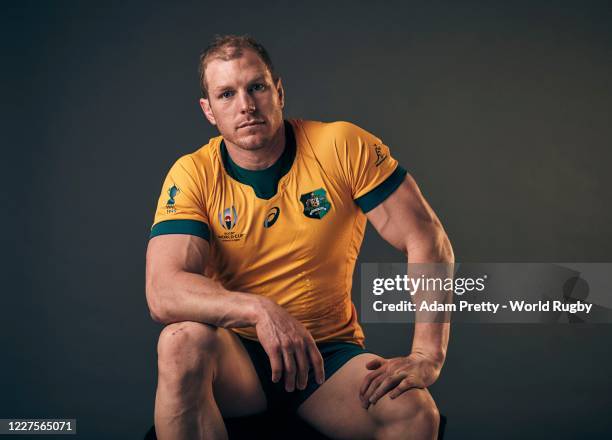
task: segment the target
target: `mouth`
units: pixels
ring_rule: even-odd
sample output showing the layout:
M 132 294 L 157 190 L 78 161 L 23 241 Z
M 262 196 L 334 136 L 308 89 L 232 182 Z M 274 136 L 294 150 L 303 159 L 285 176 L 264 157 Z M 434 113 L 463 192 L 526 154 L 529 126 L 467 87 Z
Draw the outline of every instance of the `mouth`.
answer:
M 264 121 L 260 121 L 255 120 L 251 121 L 245 122 L 236 127 L 239 129 L 243 128 L 247 128 L 255 126 L 257 126 L 265 124 L 265 122 Z

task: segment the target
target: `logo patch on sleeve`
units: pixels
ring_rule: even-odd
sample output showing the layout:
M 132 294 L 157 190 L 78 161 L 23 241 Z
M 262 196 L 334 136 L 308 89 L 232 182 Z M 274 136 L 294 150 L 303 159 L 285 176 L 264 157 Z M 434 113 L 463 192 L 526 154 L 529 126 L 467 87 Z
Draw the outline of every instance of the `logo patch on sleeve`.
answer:
M 375 166 L 377 167 L 388 157 L 387 155 L 383 153 L 383 150 L 381 145 L 375 144 L 374 147 L 377 159 L 376 158 Z
M 331 208 L 331 205 L 327 198 L 326 190 L 322 188 L 318 189 L 300 196 L 300 200 L 304 207 L 303 213 L 307 217 L 315 219 L 321 219 L 328 213 Z
M 166 211 L 168 214 L 177 212 L 176 211 L 175 202 L 175 197 L 180 193 L 180 189 L 175 185 L 174 184 L 168 189 L 167 193 L 168 191 L 169 198 L 166 204 Z

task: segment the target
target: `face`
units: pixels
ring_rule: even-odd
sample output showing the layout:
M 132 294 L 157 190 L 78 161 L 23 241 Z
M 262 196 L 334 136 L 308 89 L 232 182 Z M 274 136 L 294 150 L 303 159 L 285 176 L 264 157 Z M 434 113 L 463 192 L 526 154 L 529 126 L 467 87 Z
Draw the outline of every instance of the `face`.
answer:
M 280 78 L 275 85 L 270 72 L 265 64 L 253 50 L 244 49 L 241 57 L 227 61 L 220 59 L 213 59 L 207 64 L 205 75 L 209 99 L 201 99 L 200 104 L 205 115 L 211 124 L 216 125 L 225 140 L 242 149 L 253 150 L 264 148 L 270 144 L 283 122 L 282 109 L 284 105 L 284 95 Z

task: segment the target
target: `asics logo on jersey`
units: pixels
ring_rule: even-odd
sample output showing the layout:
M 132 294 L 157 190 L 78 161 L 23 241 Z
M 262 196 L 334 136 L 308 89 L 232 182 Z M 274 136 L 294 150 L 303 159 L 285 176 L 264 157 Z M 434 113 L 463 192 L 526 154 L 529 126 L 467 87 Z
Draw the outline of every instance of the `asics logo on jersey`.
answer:
M 264 228 L 268 228 L 274 225 L 278 218 L 280 213 L 280 208 L 278 207 L 272 207 L 268 212 L 264 221 Z
M 230 230 L 236 225 L 238 218 L 237 212 L 234 206 L 232 204 L 231 208 L 226 208 L 223 213 L 219 212 L 218 215 L 219 222 L 222 227 L 227 230 Z

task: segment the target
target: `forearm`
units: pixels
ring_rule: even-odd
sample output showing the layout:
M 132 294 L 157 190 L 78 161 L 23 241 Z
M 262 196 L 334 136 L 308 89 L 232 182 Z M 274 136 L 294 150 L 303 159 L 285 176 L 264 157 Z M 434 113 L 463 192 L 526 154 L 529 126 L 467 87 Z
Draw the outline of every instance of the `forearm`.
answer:
M 219 282 L 199 274 L 181 271 L 163 277 L 163 281 L 147 283 L 147 297 L 152 316 L 158 321 L 166 324 L 174 322 L 185 321 L 201 322 L 220 327 L 229 328 L 255 326 L 263 296 L 226 290 Z
M 416 323 L 415 328 L 411 352 L 424 355 L 433 361 L 441 367 L 445 361 L 450 332 L 450 323 Z
M 421 311 L 418 306 L 424 302 L 428 304 L 443 304 L 452 303 L 452 292 L 441 290 L 427 290 L 416 292 L 413 299 L 417 307 L 414 333 L 411 352 L 423 354 L 441 366 L 444 362 L 446 355 L 450 332 L 450 312 L 446 311 L 437 312 Z M 446 234 L 440 226 L 434 226 L 427 235 L 408 251 L 408 265 L 413 277 L 420 277 L 443 280 L 454 277 L 454 254 L 449 240 Z

